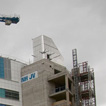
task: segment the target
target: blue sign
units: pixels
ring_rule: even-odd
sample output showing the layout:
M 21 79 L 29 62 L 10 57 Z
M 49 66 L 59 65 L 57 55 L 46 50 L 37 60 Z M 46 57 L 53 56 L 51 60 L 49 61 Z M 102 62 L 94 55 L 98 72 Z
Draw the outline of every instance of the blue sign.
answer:
M 25 83 L 25 82 L 29 81 L 38 77 L 38 75 L 37 71 L 36 71 L 32 73 L 24 76 L 21 78 L 21 83 Z

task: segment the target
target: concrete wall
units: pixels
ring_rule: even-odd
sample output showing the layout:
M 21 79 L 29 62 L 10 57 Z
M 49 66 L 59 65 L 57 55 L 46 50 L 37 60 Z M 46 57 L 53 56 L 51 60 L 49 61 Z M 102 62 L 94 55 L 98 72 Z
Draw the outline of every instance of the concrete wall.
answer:
M 23 68 L 22 69 L 21 76 L 24 76 L 30 73 L 37 71 L 38 73 L 38 77 L 32 80 L 28 81 L 24 83 L 22 83 L 22 94 L 23 102 L 23 106 L 52 106 L 52 105 L 55 100 L 54 100 L 50 98 L 49 97 L 50 93 L 52 88 L 54 88 L 54 84 L 48 82 L 48 77 L 54 74 L 54 67 L 59 70 L 63 71 L 66 68 L 64 67 L 59 65 L 49 61 L 50 60 L 44 59 L 42 60 L 37 62 Z

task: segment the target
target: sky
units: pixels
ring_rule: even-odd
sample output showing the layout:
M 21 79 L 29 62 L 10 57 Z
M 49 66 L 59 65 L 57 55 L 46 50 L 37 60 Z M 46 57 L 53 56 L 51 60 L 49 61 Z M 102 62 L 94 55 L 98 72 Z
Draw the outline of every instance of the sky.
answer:
M 78 62 L 80 63 L 85 61 L 89 61 L 88 62 L 92 69 L 93 68 L 94 68 L 95 74 L 96 90 L 97 106 L 106 106 L 106 83 L 105 85 L 106 77 L 106 66 L 105 68 L 106 60 L 106 35 L 105 37 L 106 31 L 106 0 L 0 0 L 0 14 L 3 15 L 12 15 L 16 14 L 20 16 L 20 22 L 17 24 L 13 24 L 9 26 L 6 26 L 5 23 L 0 22 L 0 56 L 4 55 L 8 57 L 13 57 L 24 61 L 27 62 L 32 59 L 33 50 L 32 43 L 32 39 L 40 35 L 45 35 L 52 38 L 55 43 L 63 56 L 65 61 L 65 65 L 70 71 L 72 68 L 72 49 L 76 48 L 77 49 L 78 57 Z

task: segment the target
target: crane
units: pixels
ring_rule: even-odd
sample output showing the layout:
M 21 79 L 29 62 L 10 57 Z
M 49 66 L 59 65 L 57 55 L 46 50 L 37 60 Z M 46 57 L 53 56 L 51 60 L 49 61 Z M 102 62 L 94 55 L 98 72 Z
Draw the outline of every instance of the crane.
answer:
M 1 16 L 0 18 L 0 22 L 5 22 L 5 25 L 11 25 L 13 22 L 13 24 L 17 24 L 19 21 L 20 20 L 18 16 L 8 17 L 10 16 Z

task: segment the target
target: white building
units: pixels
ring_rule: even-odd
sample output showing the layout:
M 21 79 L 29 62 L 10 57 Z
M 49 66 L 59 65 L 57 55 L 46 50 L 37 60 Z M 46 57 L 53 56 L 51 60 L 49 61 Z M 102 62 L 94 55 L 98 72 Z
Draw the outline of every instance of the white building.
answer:
M 64 60 L 58 49 L 54 43 L 52 39 L 44 35 L 42 35 L 33 39 L 33 52 L 34 56 L 33 54 L 34 60 L 34 62 L 38 61 L 42 59 L 47 59 L 48 58 L 52 61 L 57 63 L 63 65 L 63 60 Z
M 22 63 L 14 60 L 2 57 L 0 57 L 0 106 L 22 106 L 22 100 L 21 87 L 20 72 L 22 67 L 26 65 Z

